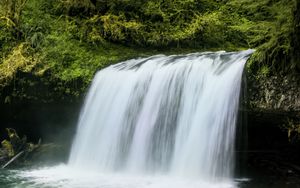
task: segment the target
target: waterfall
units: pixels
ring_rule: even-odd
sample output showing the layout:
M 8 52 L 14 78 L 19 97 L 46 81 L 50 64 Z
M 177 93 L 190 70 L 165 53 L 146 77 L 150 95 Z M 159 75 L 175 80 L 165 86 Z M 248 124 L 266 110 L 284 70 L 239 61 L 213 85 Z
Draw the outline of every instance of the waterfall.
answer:
M 75 168 L 94 171 L 131 174 L 164 174 L 171 176 L 195 177 L 207 180 L 224 179 L 229 179 L 233 177 L 236 126 L 241 80 L 244 66 L 252 50 L 237 52 L 211 52 L 169 56 L 161 55 L 125 61 L 99 71 L 95 76 L 87 95 L 82 109 L 74 142 L 72 147 L 68 165 Z

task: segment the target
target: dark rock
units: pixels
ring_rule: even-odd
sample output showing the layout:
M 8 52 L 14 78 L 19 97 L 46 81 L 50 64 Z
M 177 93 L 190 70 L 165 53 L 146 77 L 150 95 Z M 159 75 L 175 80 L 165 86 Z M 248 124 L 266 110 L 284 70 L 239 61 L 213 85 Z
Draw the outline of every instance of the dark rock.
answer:
M 277 76 L 265 77 L 259 77 L 259 78 L 252 76 L 248 76 L 247 80 L 248 88 L 248 100 L 249 104 L 248 109 L 251 110 L 274 111 L 274 110 L 278 111 L 282 111 L 289 112 L 289 111 L 296 112 L 300 112 L 300 76 L 297 75 L 293 76 L 285 76 L 281 77 Z

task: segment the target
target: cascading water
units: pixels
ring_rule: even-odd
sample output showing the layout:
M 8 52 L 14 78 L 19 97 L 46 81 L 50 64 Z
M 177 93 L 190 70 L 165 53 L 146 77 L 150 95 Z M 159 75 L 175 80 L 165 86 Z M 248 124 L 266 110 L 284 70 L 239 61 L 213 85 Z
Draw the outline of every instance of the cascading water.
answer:
M 204 188 L 235 188 L 248 179 L 234 179 L 233 174 L 234 163 L 235 135 L 241 81 L 244 64 L 253 50 L 246 51 L 229 53 L 223 52 L 193 53 L 195 54 L 167 56 L 160 55 L 142 59 L 129 60 L 109 67 L 97 73 L 86 98 L 80 117 L 76 136 L 72 148 L 68 164 L 64 164 L 52 167 L 45 167 L 37 169 L 14 170 L 0 173 L 0 182 L 6 187 L 16 187 L 46 188 L 50 187 L 73 188 Z
M 187 177 L 194 177 L 209 181 L 231 179 L 233 175 L 234 155 L 235 128 L 238 110 L 239 97 L 242 74 L 244 65 L 252 50 L 230 53 L 222 52 L 169 56 L 159 55 L 148 58 L 131 60 L 114 65 L 98 72 L 93 81 L 80 116 L 77 132 L 72 148 L 68 166 L 73 168 L 125 174 L 163 174 L 168 176 Z

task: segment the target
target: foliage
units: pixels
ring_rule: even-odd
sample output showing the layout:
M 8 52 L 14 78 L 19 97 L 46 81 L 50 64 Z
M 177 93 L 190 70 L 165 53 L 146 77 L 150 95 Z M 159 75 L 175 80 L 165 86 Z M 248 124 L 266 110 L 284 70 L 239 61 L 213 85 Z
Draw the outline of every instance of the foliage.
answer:
M 296 71 L 300 72 L 300 52 L 299 54 L 300 48 L 300 12 L 300 1 L 298 0 L 295 7 L 294 12 L 293 26 L 294 30 L 292 38 L 292 65 L 294 65 L 293 69 L 298 70 Z
M 243 1 L 233 0 L 228 3 L 233 9 L 238 10 L 238 14 L 243 17 L 241 22 L 237 25 L 232 27 L 244 33 L 247 38 L 247 42 L 250 48 L 255 48 L 256 50 L 250 61 L 250 70 L 259 72 L 265 72 L 266 68 L 268 68 L 270 73 L 285 73 L 296 70 L 290 60 L 292 46 L 291 46 L 293 27 L 293 16 L 292 11 L 294 7 L 294 1 L 286 0 L 277 1 L 263 0 L 241 0 Z
M 1 143 L 2 147 L 6 152 L 8 156 L 9 158 L 10 156 L 10 158 L 14 156 L 15 154 L 12 144 L 7 140 L 3 140 Z
M 21 15 L 21 13 L 23 9 L 26 4 L 27 0 L 2 0 L 0 3 L 1 16 L 0 19 L 6 20 L 7 26 L 13 26 L 17 27 L 19 23 Z
M 86 3 L 86 9 L 90 9 L 90 14 L 86 14 L 88 21 L 85 23 L 91 23 L 90 28 L 86 31 L 93 36 L 90 41 L 97 42 L 105 40 L 130 45 L 161 47 L 171 46 L 200 48 L 201 50 L 218 48 L 219 49 L 235 50 L 243 48 L 255 48 L 256 51 L 251 60 L 250 69 L 255 73 L 264 72 L 268 68 L 270 74 L 293 72 L 298 65 L 300 61 L 291 61 L 292 52 L 293 16 L 293 10 L 295 7 L 295 0 L 229 0 L 225 1 L 209 0 L 196 1 L 192 0 L 187 1 L 179 0 L 173 1 L 169 0 L 133 1 L 129 0 L 125 1 L 115 0 L 111 1 L 96 0 Z M 73 8 L 77 6 L 78 3 L 73 3 Z
M 33 57 L 28 54 L 29 48 L 25 43 L 22 43 L 15 47 L 12 51 L 0 66 L 0 85 L 9 83 L 14 77 L 17 72 L 18 71 L 31 72 L 34 67 L 37 63 L 37 61 Z
M 300 58 L 296 58 L 296 48 L 294 29 L 298 26 L 296 16 L 297 12 L 296 0 L 172 0 L 151 0 L 147 1 L 121 0 L 3 0 L 0 4 L 1 15 L 0 24 L 0 89 L 15 84 L 20 92 L 27 86 L 34 86 L 39 79 L 48 88 L 55 92 L 78 96 L 87 87 L 96 71 L 113 63 L 130 58 L 158 53 L 174 53 L 178 51 L 233 50 L 252 48 L 257 49 L 247 66 L 253 74 L 264 76 L 281 73 L 290 73 L 298 70 L 294 67 L 299 67 Z M 13 89 L 11 88 L 0 94 L 5 99 Z M 20 73 L 27 73 L 31 75 L 26 78 L 22 77 Z
M 287 137 L 289 141 L 289 142 L 293 143 L 298 142 L 300 141 L 300 125 L 298 120 L 298 122 L 294 120 L 290 119 L 287 119 L 285 124 L 281 127 L 283 131 L 287 132 Z

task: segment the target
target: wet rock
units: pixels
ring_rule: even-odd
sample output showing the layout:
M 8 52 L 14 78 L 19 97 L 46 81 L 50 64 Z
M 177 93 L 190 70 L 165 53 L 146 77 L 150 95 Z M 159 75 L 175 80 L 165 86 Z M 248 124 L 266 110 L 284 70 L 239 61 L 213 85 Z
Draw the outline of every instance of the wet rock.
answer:
M 247 85 L 248 89 L 247 94 L 248 92 L 248 101 L 250 105 L 248 107 L 249 110 L 275 111 L 287 111 L 300 112 L 300 78 L 299 74 L 294 76 L 286 76 L 278 77 L 280 76 L 262 77 L 248 76 Z

